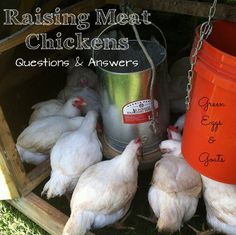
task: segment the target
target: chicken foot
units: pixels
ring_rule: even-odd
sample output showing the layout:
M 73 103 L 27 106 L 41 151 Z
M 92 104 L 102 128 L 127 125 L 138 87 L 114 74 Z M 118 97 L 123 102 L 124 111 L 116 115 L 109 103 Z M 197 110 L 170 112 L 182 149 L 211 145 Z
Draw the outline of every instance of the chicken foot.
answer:
M 124 223 L 129 216 L 130 216 L 131 212 L 131 210 L 129 210 L 123 218 L 118 222 L 112 225 L 113 228 L 119 230 L 135 230 L 135 228 L 133 227 L 124 225 Z
M 152 209 L 150 207 L 150 216 L 148 217 L 141 215 L 135 215 L 138 217 L 142 219 L 152 223 L 155 224 L 157 223 L 157 219 Z
M 71 200 L 73 192 L 66 192 L 65 194 L 66 198 L 68 201 L 69 203 Z
M 117 230 L 135 230 L 135 228 L 131 226 L 127 226 L 121 223 L 122 222 L 119 222 L 115 223 L 112 227 Z
M 142 215 L 135 215 L 138 217 L 142 219 L 152 223 L 155 224 L 156 224 L 157 220 L 158 219 L 154 216 L 146 217 Z
M 212 235 L 216 233 L 211 229 L 207 230 L 206 231 L 203 224 L 202 229 L 204 231 L 200 231 L 195 228 L 192 226 L 188 224 L 186 225 L 193 230 L 196 234 L 197 235 Z

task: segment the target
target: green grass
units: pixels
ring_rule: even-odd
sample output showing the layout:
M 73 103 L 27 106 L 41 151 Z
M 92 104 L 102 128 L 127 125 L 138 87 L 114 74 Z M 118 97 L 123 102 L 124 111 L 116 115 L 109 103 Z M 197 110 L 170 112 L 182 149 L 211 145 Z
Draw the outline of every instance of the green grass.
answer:
M 0 202 L 0 235 L 49 235 L 45 231 L 38 226 L 14 208 L 5 202 Z

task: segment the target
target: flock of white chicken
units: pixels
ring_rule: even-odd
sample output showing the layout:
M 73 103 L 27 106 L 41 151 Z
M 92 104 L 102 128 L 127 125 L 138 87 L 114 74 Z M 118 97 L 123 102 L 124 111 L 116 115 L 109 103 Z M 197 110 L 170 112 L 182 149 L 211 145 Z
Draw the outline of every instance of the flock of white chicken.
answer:
M 98 113 L 101 106 L 97 90 L 97 76 L 92 70 L 82 67 L 70 68 L 66 86 L 58 95 L 57 99 L 42 102 L 33 106 L 33 112 L 30 118 L 28 126 L 18 137 L 16 146 L 23 162 L 34 164 L 39 164 L 50 157 L 51 167 L 51 177 L 44 187 L 42 194 L 46 194 L 50 198 L 72 192 L 71 205 L 71 215 L 63 231 L 63 235 L 84 235 L 89 230 L 103 227 L 117 222 L 127 214 L 137 189 L 139 159 L 141 155 L 141 140 L 137 138 L 129 143 L 121 155 L 117 156 L 111 160 L 102 161 L 102 147 L 97 135 L 97 126 Z M 184 126 L 184 115 L 177 120 L 174 126 L 168 126 L 168 140 L 162 141 L 160 147 L 163 156 L 155 165 L 152 181 L 148 194 L 148 200 L 154 214 L 158 230 L 171 233 L 180 230 L 183 223 L 192 218 L 196 211 L 199 198 L 203 192 L 207 213 L 207 220 L 214 230 L 231 235 L 236 235 L 236 185 L 230 185 L 217 182 L 200 175 L 187 164 L 181 153 L 181 132 Z

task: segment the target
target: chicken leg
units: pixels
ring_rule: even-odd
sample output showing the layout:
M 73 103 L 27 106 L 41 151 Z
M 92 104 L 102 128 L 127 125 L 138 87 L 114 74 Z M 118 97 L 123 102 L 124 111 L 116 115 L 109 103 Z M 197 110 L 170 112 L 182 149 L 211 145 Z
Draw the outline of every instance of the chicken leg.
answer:
M 148 217 L 146 217 L 142 215 L 135 215 L 138 217 L 154 224 L 156 224 L 157 223 L 157 219 L 153 211 L 152 210 L 151 208 L 150 210 L 150 216 Z
M 195 228 L 192 226 L 188 224 L 186 225 L 193 230 L 196 234 L 197 235 L 212 235 L 216 233 L 211 229 L 207 230 L 205 230 L 205 226 L 203 224 L 202 229 L 204 231 L 200 231 Z
M 128 226 L 124 225 L 124 223 L 126 220 L 130 215 L 131 214 L 131 210 L 129 210 L 123 218 L 119 221 L 113 225 L 111 226 L 115 229 L 120 230 L 135 230 L 135 228 L 131 226 Z

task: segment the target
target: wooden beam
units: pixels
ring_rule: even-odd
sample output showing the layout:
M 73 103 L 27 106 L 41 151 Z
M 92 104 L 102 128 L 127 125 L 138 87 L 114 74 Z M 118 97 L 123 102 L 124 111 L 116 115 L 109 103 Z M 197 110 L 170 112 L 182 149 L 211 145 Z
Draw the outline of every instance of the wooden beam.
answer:
M 0 72 L 1 76 L 3 76 L 10 66 L 8 66 L 12 60 L 12 57 L 14 53 L 16 48 L 11 48 L 11 50 L 6 51 L 0 58 L 0 64 L 1 64 L 0 68 Z M 31 12 L 34 6 L 35 6 L 35 1 L 37 0 L 33 0 L 29 1 L 20 1 L 19 3 L 18 10 L 20 15 L 21 15 L 26 12 Z M 22 28 L 22 26 L 12 25 L 14 26 L 6 26 L 6 29 L 8 33 L 8 35 L 13 33 L 16 32 Z M 2 30 L 0 31 L 1 33 L 2 31 Z
M 27 181 L 23 187 L 21 191 L 22 191 L 22 195 L 26 195 L 32 191 L 34 189 L 44 180 L 50 175 L 51 170 L 50 163 L 50 159 L 47 159 L 47 160 L 43 162 L 39 165 L 37 166 L 31 171 L 27 174 Z
M 26 36 L 32 33 L 44 33 L 59 27 L 59 25 L 53 25 L 55 24 L 47 26 L 43 25 L 39 26 L 35 25 L 25 27 L 21 30 L 1 40 L 0 41 L 0 54 L 9 49 L 21 44 L 25 41 Z M 90 12 L 97 8 L 104 6 L 106 2 L 103 0 L 84 0 L 67 8 L 62 10 L 61 13 L 71 13 L 75 14 L 87 12 Z
M 26 173 L 20 158 L 15 147 L 15 144 L 10 132 L 10 130 L 4 116 L 4 115 L 2 110 L 0 106 L 0 180 L 1 186 L 0 195 L 0 199 L 4 200 L 16 198 L 22 195 L 25 195 L 29 193 L 45 179 L 50 173 L 50 161 L 49 159 L 33 169 L 33 170 L 26 175 Z
M 41 227 L 48 232 L 53 235 L 57 235 L 62 234 L 63 229 L 68 219 L 68 217 L 61 212 L 33 193 L 30 193 L 28 196 L 24 197 L 14 200 L 9 200 L 8 202 L 17 209 Z
M 33 193 L 30 193 L 28 196 L 13 200 L 9 200 L 8 203 L 9 203 L 41 227 L 45 230 L 52 235 L 61 235 L 64 227 L 68 219 L 68 216 L 67 216 L 44 200 Z M 95 234 L 89 232 L 87 235 L 93 235 Z
M 7 200 L 15 198 L 18 198 L 20 195 L 18 191 L 15 183 L 10 171 L 9 172 L 8 166 L 7 166 L 3 156 L 4 153 L 1 150 L 0 155 L 0 183 L 1 187 L 0 194 L 0 200 Z
M 185 0 L 154 0 L 145 2 L 134 0 L 130 0 L 135 2 L 135 5 L 140 6 L 146 7 L 148 9 L 163 11 L 173 13 L 190 15 L 199 17 L 203 17 L 207 18 L 208 16 L 209 10 L 212 4 L 208 2 L 189 1 Z M 217 8 L 216 13 L 214 18 L 217 19 L 228 19 L 226 20 L 236 21 L 236 6 L 231 6 L 224 4 L 217 4 Z
M 210 7 L 212 4 L 208 2 L 189 1 L 187 0 L 151 0 L 147 1 L 133 0 L 129 0 L 130 3 L 136 7 L 144 9 L 147 9 L 160 11 L 172 13 L 183 14 L 195 16 L 200 17 L 208 17 L 208 14 Z M 227 20 L 234 21 L 236 22 L 236 3 L 235 5 L 231 5 L 221 4 L 218 3 L 216 13 L 214 18 L 217 19 L 223 19 Z M 120 0 L 107 0 L 107 3 L 119 5 L 120 4 Z
M 0 106 L 0 141 L 1 159 L 2 163 L 4 161 L 7 168 L 11 175 L 12 181 L 14 183 L 19 192 L 21 187 L 23 185 L 27 180 L 24 167 L 19 156 L 15 146 L 14 140 L 13 139 L 8 125 L 2 110 Z

